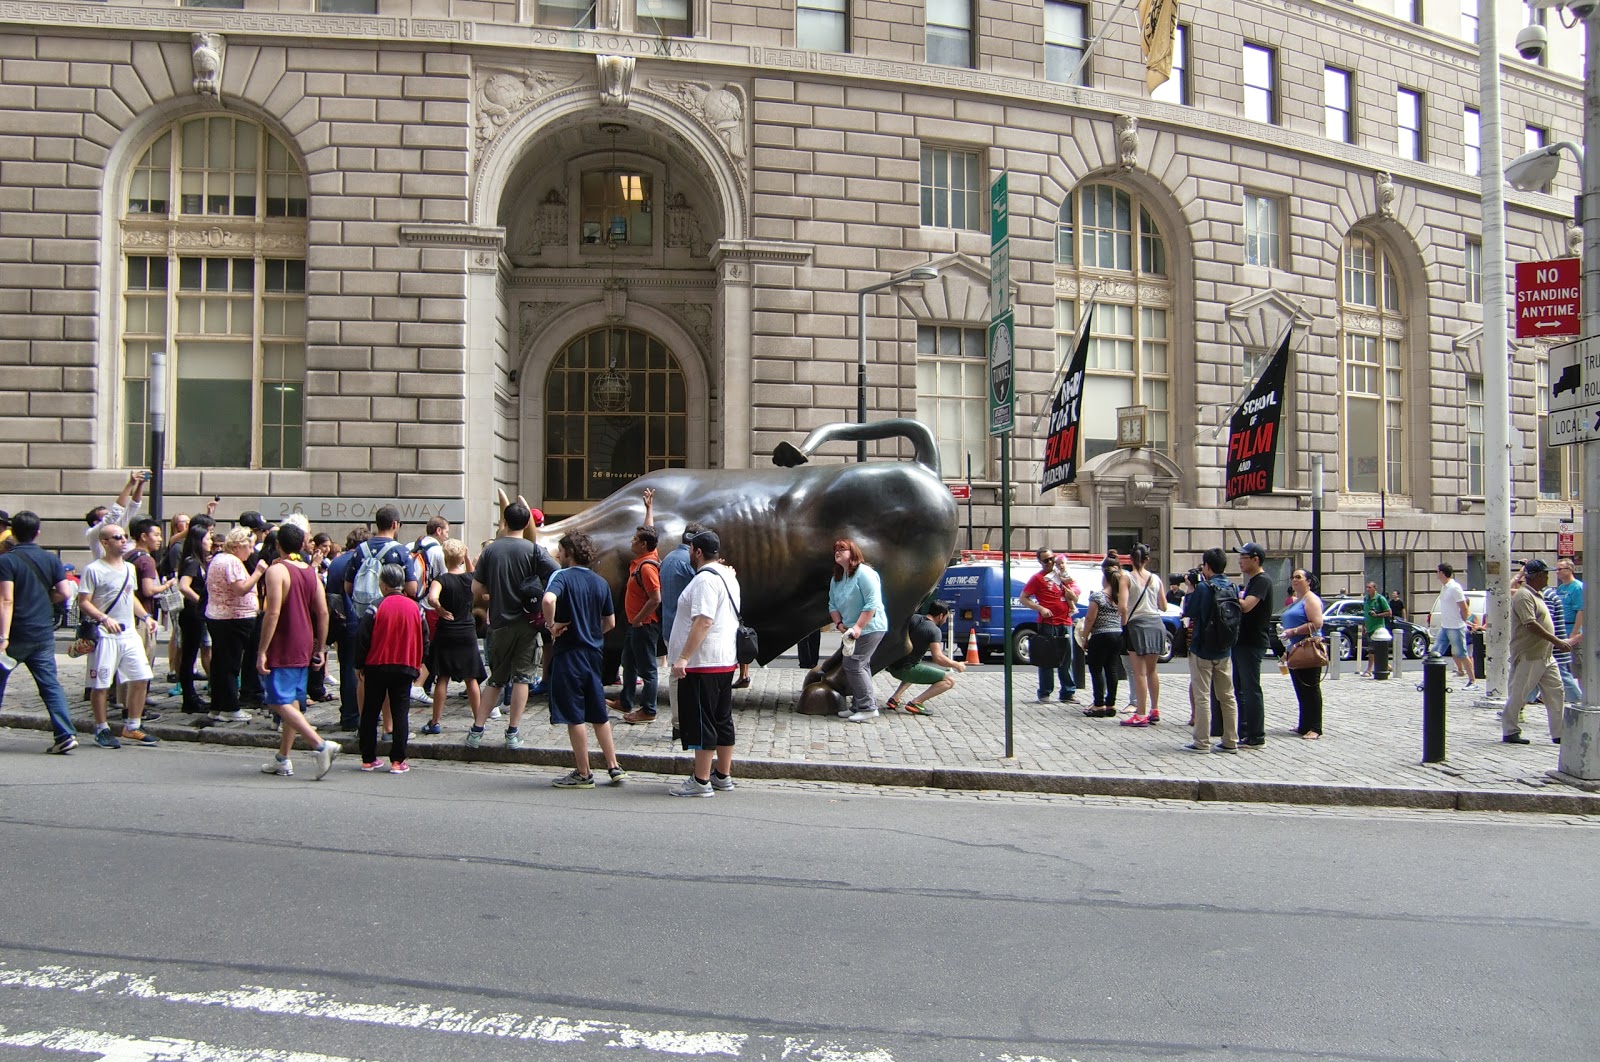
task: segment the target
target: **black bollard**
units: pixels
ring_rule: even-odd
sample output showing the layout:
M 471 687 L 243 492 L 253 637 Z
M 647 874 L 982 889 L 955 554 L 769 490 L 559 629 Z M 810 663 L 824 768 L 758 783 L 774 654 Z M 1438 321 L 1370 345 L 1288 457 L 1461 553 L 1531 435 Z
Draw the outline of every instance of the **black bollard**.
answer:
M 1430 656 L 1423 665 L 1424 680 L 1422 744 L 1423 750 L 1422 762 L 1427 763 L 1441 762 L 1445 760 L 1446 732 L 1446 696 L 1447 665 L 1443 658 Z
M 1369 644 L 1373 667 L 1373 679 L 1378 680 L 1387 680 L 1391 678 L 1390 657 L 1390 650 L 1394 644 L 1392 640 L 1371 640 Z

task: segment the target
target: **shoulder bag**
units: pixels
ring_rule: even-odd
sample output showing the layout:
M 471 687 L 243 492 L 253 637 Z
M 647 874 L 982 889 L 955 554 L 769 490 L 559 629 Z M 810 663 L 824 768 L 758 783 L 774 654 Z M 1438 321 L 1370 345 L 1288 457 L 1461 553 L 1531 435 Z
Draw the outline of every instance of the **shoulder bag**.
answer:
M 741 609 L 734 608 L 737 623 L 736 634 L 736 658 L 739 664 L 744 665 L 755 662 L 759 654 L 759 639 L 756 631 L 743 623 Z M 727 593 L 730 606 L 732 605 L 731 592 L 725 579 L 715 568 L 708 564 L 701 571 L 711 570 L 722 582 Z
M 1288 649 L 1285 659 L 1287 667 L 1292 670 L 1322 668 L 1330 664 L 1326 643 L 1320 634 L 1311 634 Z
M 75 639 L 68 650 L 68 657 L 75 658 L 84 656 L 92 652 L 98 643 L 101 633 L 100 622 L 86 618 L 80 620 L 75 633 Z M 126 574 L 124 585 L 110 604 L 103 612 L 108 615 L 115 609 L 131 584 L 132 576 L 131 572 Z

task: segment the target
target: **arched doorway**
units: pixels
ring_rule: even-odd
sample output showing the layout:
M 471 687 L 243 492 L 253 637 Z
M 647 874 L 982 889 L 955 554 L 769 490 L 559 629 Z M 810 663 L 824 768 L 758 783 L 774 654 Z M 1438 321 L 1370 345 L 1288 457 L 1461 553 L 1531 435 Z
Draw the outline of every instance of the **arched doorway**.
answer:
M 588 330 L 566 343 L 549 366 L 544 388 L 544 436 L 545 472 L 542 497 L 544 508 L 553 515 L 568 515 L 606 497 L 635 478 L 661 468 L 687 466 L 689 454 L 689 422 L 686 379 L 678 361 L 663 341 L 640 329 L 616 324 Z

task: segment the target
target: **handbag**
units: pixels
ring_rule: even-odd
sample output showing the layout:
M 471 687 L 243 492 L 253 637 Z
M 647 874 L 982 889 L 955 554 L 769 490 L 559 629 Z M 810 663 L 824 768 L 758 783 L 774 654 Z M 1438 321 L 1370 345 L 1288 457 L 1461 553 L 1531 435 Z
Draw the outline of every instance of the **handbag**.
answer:
M 1067 643 L 1068 635 L 1067 629 L 1061 626 L 1044 625 L 1036 629 L 1030 645 L 1030 664 L 1040 668 L 1058 668 L 1068 653 Z
M 1329 663 L 1329 657 L 1325 641 L 1320 635 L 1312 634 L 1296 643 L 1288 649 L 1285 659 L 1287 667 L 1292 670 L 1318 668 L 1326 667 Z
M 68 649 L 68 657 L 75 658 L 87 655 L 93 651 L 98 643 L 101 632 L 99 621 L 88 619 L 80 619 L 75 635 L 75 639 Z M 127 575 L 123 586 L 108 607 L 103 611 L 108 614 L 115 609 L 131 584 L 132 575 Z
M 755 629 L 743 624 L 741 611 L 736 607 L 734 608 L 737 624 L 735 641 L 737 662 L 743 666 L 755 662 L 759 654 L 759 638 Z M 731 593 L 725 578 L 710 565 L 706 565 L 700 571 L 710 571 L 722 581 L 728 595 L 730 606 L 732 603 Z

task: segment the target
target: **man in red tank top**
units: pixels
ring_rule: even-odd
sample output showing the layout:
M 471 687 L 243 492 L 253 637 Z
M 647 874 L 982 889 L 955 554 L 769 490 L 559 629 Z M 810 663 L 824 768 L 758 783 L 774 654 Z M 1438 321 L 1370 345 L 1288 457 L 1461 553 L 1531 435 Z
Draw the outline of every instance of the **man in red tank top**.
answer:
M 296 525 L 286 523 L 279 528 L 280 559 L 268 569 L 264 581 L 266 586 L 257 669 L 263 677 L 265 702 L 282 720 L 282 736 L 276 760 L 262 766 L 263 773 L 291 777 L 294 771 L 289 756 L 296 733 L 304 737 L 316 754 L 316 779 L 322 779 L 341 750 L 339 743 L 323 740 L 303 713 L 310 667 L 320 663 L 328 625 L 326 598 L 315 569 L 302 558 L 306 532 Z

